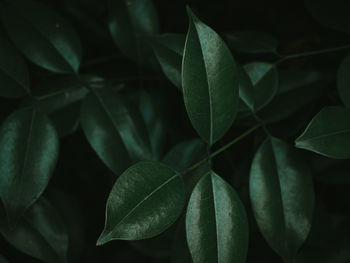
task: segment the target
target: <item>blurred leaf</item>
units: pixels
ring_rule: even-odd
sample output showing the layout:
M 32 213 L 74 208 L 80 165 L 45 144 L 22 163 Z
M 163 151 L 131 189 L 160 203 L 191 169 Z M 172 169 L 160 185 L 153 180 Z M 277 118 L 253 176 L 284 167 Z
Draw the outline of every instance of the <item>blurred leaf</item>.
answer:
M 186 215 L 186 227 L 187 239 L 194 263 L 234 262 L 241 263 L 245 262 L 248 248 L 248 223 L 246 213 L 243 205 L 234 189 L 216 174 L 211 171 L 204 176 L 198 183 L 194 189 L 189 202 Z
M 29 93 L 29 75 L 26 63 L 22 57 L 18 52 L 6 38 L 0 35 L 0 81 L 1 85 L 0 92 L 0 96 L 9 97 L 20 97 L 25 95 Z
M 211 146 L 226 133 L 233 123 L 238 109 L 238 78 L 237 67 L 229 49 L 221 38 L 210 28 L 201 22 L 188 8 L 188 13 L 190 20 L 184 51 L 184 55 L 182 67 L 182 84 L 186 109 L 193 126 L 200 136 Z
M 39 197 L 45 189 L 50 179 L 58 157 L 59 140 L 56 131 L 46 116 L 34 109 L 24 109 L 13 112 L 2 125 L 0 131 L 0 196 L 6 211 L 9 224 L 15 224 L 23 214 Z
M 340 159 L 350 158 L 350 112 L 349 110 L 339 106 L 331 106 L 322 109 L 311 121 L 303 133 L 303 134 L 298 137 L 295 142 L 296 147 L 309 150 L 328 157 Z
M 1 9 L 2 20 L 5 28 L 11 39 L 27 58 L 37 65 L 53 72 L 66 73 L 76 73 L 79 69 L 82 53 L 81 43 L 74 29 L 67 23 L 65 19 L 45 5 L 36 1 L 30 0 L 13 0 L 7 1 Z
M 228 42 L 229 46 L 233 48 L 235 51 L 245 53 L 257 54 L 270 53 L 277 54 L 278 41 L 274 37 L 262 32 L 248 31 L 236 31 L 234 32 L 226 33 L 225 36 Z
M 71 195 L 61 191 L 51 189 L 48 193 L 48 198 L 52 205 L 56 208 L 66 227 L 69 238 L 68 254 L 68 262 L 81 262 L 81 256 L 84 248 L 86 244 L 86 216 L 83 212 L 82 208 L 79 202 Z
M 314 194 L 312 178 L 310 170 L 304 160 L 300 159 L 299 153 L 286 143 L 274 137 L 269 137 L 264 141 L 255 154 L 251 168 L 249 185 L 251 203 L 255 218 L 262 234 L 267 242 L 273 250 L 281 256 L 286 263 L 292 263 L 298 250 L 305 241 L 310 230 L 314 207 Z
M 244 69 L 248 75 L 251 81 L 251 86 L 246 78 L 244 78 L 244 73 L 241 72 L 241 78 L 245 79 L 245 85 L 240 85 L 240 96 L 246 104 L 253 112 L 257 112 L 267 105 L 273 98 L 276 94 L 278 89 L 278 73 L 276 67 L 272 64 L 261 62 L 253 62 L 244 66 Z M 252 84 L 253 88 L 251 88 Z
M 8 262 L 5 258 L 0 255 L 0 263 L 8 263 Z
M 181 72 L 183 51 L 185 43 L 185 39 L 186 39 L 185 35 L 179 34 L 163 34 L 165 35 L 154 36 L 151 40 L 151 44 L 158 60 L 161 66 L 163 71 L 168 79 L 178 88 L 182 91 L 181 84 Z
M 157 34 L 159 30 L 158 19 L 157 13 L 152 0 L 109 0 L 109 29 L 114 41 L 122 53 L 140 63 L 144 60 L 143 56 L 148 45 L 144 42 L 146 36 Z
M 350 33 L 350 18 L 348 12 L 350 8 L 350 2 L 347 0 L 336 0 L 332 1 L 326 0 L 305 0 L 306 7 L 313 17 L 322 25 L 333 29 Z
M 339 95 L 342 101 L 346 107 L 350 107 L 350 54 L 348 54 L 343 60 L 340 65 L 338 70 L 337 81 L 337 85 L 339 93 Z M 350 31 L 350 27 L 349 25 L 349 29 Z
M 106 210 L 106 221 L 104 230 L 97 242 L 97 245 L 101 245 L 113 240 L 119 239 L 126 240 L 138 240 L 153 237 L 161 233 L 169 227 L 179 216 L 183 208 L 185 195 L 183 182 L 179 174 L 170 168 L 160 163 L 154 162 L 139 162 L 126 170 L 117 180 L 108 198 Z
M 38 200 L 18 223 L 16 228 L 2 228 L 1 233 L 8 242 L 21 252 L 48 263 L 67 263 L 68 235 L 63 222 L 52 205 L 43 197 Z

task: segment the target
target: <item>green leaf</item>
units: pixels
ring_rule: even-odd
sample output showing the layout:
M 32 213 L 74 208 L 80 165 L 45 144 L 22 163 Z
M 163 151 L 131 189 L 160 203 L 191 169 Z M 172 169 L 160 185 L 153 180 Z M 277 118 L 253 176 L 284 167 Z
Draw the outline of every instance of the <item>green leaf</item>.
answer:
M 305 0 L 306 7 L 313 17 L 315 19 L 324 26 L 337 30 L 350 33 L 350 18 L 348 12 L 350 8 L 350 2 L 346 0 L 336 0 L 332 1 L 326 0 Z
M 337 79 L 337 88 L 338 86 L 339 95 L 342 101 L 346 107 L 350 107 L 350 54 L 348 54 L 343 60 L 340 65 L 338 70 Z
M 53 126 L 49 121 L 47 117 L 35 109 L 23 109 L 15 112 L 10 115 L 1 126 L 0 133 L 0 196 L 6 211 L 9 223 L 14 224 L 19 218 L 39 197 L 45 189 L 49 181 L 57 160 L 58 154 L 59 142 L 57 134 Z
M 147 130 L 140 114 L 133 106 L 128 104 L 125 97 L 113 90 L 108 89 L 98 90 L 95 89 L 93 93 L 89 94 L 83 101 L 81 112 L 81 124 L 84 132 L 89 142 L 104 163 L 117 175 L 124 171 L 130 164 L 129 158 L 133 161 L 143 160 L 147 160 L 151 159 L 151 152 L 149 140 L 147 136 Z
M 138 105 L 139 110 L 142 116 L 146 126 L 148 133 L 152 151 L 152 160 L 159 161 L 163 153 L 166 140 L 165 120 L 162 114 L 162 108 L 157 107 L 156 103 L 157 99 L 150 94 L 146 92 L 142 91 L 137 92 L 139 98 Z
M 139 240 L 153 237 L 161 233 L 169 227 L 179 216 L 183 209 L 185 198 L 184 185 L 179 173 L 160 163 L 154 162 L 139 162 L 126 170 L 117 180 L 111 191 L 107 202 L 106 213 L 106 221 L 104 230 L 97 242 L 97 245 L 102 245 L 109 241 L 118 239 L 125 240 Z
M 306 239 L 310 230 L 314 206 L 314 195 L 312 178 L 310 170 L 306 163 L 300 158 L 300 154 L 294 149 L 286 143 L 274 137 L 269 137 L 264 141 L 255 154 L 252 164 L 250 174 L 250 183 L 249 181 L 251 203 L 255 218 L 262 234 L 270 247 L 282 257 L 286 263 L 292 263 L 297 252 Z
M 38 200 L 18 223 L 16 228 L 2 228 L 1 233 L 10 244 L 23 253 L 48 263 L 67 263 L 68 235 L 63 222 L 57 212 L 47 200 L 42 197 Z
M 235 51 L 244 53 L 259 54 L 270 53 L 277 54 L 278 42 L 274 37 L 268 34 L 262 32 L 248 31 L 236 31 L 234 32 L 226 33 L 225 36 L 228 42 L 229 46 L 233 48 Z
M 248 64 L 244 66 L 244 69 L 248 75 L 250 79 L 251 83 L 250 85 L 243 72 L 242 71 L 240 75 L 240 79 L 245 79 L 245 85 L 240 85 L 240 96 L 245 103 L 250 109 L 251 111 L 256 112 L 260 110 L 268 104 L 273 98 L 276 94 L 278 89 L 278 73 L 276 67 L 272 64 L 261 62 L 254 62 Z M 251 85 L 254 86 L 251 89 Z
M 220 36 L 207 26 L 200 21 L 188 8 L 188 12 L 190 20 L 188 33 L 186 39 L 182 68 L 182 84 L 186 109 L 193 126 L 200 136 L 211 146 L 223 136 L 231 126 L 235 118 L 239 104 L 238 97 L 238 78 L 237 67 L 230 51 Z
M 211 171 L 200 180 L 194 189 L 189 202 L 186 215 L 186 227 L 187 239 L 192 258 L 194 263 L 212 263 L 216 262 L 221 263 L 232 262 L 245 263 L 248 246 L 248 225 L 246 213 L 243 205 L 234 189 L 220 177 Z
M 78 71 L 80 65 L 82 49 L 80 41 L 74 29 L 67 23 L 65 19 L 45 5 L 36 1 L 28 0 L 15 0 L 11 1 L 7 1 L 1 9 L 2 20 L 5 28 L 10 37 L 15 44 L 28 59 L 37 65 L 53 72 L 66 73 L 74 73 Z
M 0 263 L 8 263 L 8 262 L 5 258 L 0 255 Z
M 17 98 L 25 95 L 29 93 L 29 75 L 26 63 L 22 57 L 7 39 L 0 35 L 0 84 L 1 82 L 0 96 Z
M 109 0 L 109 29 L 115 43 L 122 53 L 140 63 L 143 60 L 142 55 L 144 55 L 147 44 L 145 44 L 145 37 L 150 35 L 157 34 L 159 30 L 158 19 L 157 13 L 152 0 Z
M 151 43 L 156 56 L 161 66 L 163 71 L 168 79 L 177 87 L 181 90 L 181 71 L 183 55 L 183 51 L 185 43 L 185 36 L 181 34 L 166 34 L 162 35 L 153 37 Z
M 350 158 L 350 110 L 344 108 L 339 106 L 331 106 L 322 109 L 311 121 L 306 129 L 301 136 L 297 138 L 295 142 L 296 147 L 309 150 L 328 157 L 340 159 Z

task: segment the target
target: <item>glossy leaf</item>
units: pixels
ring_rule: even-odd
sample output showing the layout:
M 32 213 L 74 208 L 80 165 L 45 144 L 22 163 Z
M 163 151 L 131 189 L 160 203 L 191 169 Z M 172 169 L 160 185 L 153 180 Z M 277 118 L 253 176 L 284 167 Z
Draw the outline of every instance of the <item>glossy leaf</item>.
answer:
M 194 263 L 215 263 L 213 262 L 222 263 L 234 262 L 241 263 L 245 262 L 248 246 L 248 225 L 246 213 L 244 207 L 237 194 L 230 185 L 217 175 L 211 171 L 200 180 L 194 189 L 189 202 L 186 215 L 186 227 L 187 239 L 192 258 Z
M 118 175 L 127 168 L 130 163 L 129 159 L 134 161 L 141 160 L 147 160 L 151 159 L 151 150 L 146 128 L 141 116 L 132 106 L 127 104 L 124 97 L 112 90 L 102 89 L 104 90 L 96 90 L 87 96 L 83 103 L 81 111 L 81 121 L 82 127 L 87 138 L 91 145 L 105 164 Z
M 315 19 L 322 25 L 333 29 L 350 33 L 350 18 L 348 14 L 348 10 L 350 9 L 350 2 L 346 0 L 336 0 L 332 1 L 324 0 L 305 0 L 305 4 L 308 10 Z
M 29 75 L 26 63 L 22 57 L 18 52 L 6 38 L 0 35 L 0 81 L 1 85 L 0 92 L 0 96 L 9 97 L 20 97 L 25 95 L 29 93 Z
M 78 71 L 80 65 L 82 49 L 80 41 L 74 29 L 67 23 L 65 19 L 42 3 L 31 0 L 15 0 L 6 2 L 1 9 L 2 20 L 5 28 L 10 37 L 15 44 L 27 58 L 37 65 L 53 72 L 68 73 L 74 73 Z
M 274 137 L 269 137 L 263 143 L 256 152 L 251 166 L 249 186 L 251 203 L 255 218 L 259 227 L 260 231 L 271 248 L 281 256 L 286 263 L 292 263 L 297 252 L 306 239 L 310 230 L 314 206 L 314 197 L 312 177 L 310 170 L 306 163 L 300 158 L 300 154 L 291 146 L 284 142 Z
M 154 162 L 139 162 L 126 170 L 117 180 L 111 191 L 107 203 L 105 228 L 96 244 L 101 245 L 109 241 L 117 239 L 128 240 L 139 240 L 153 237 L 161 233 L 169 227 L 179 216 L 183 209 L 185 197 L 184 185 L 179 173 L 160 163 Z
M 177 87 L 181 89 L 181 69 L 182 65 L 183 51 L 185 43 L 185 36 L 181 34 L 163 34 L 165 35 L 156 36 L 152 38 L 152 46 L 158 60 L 161 66 L 163 71 L 168 79 Z
M 214 144 L 218 140 L 226 133 L 231 126 L 235 118 L 238 107 L 238 78 L 237 67 L 229 49 L 219 35 L 210 28 L 204 24 L 188 9 L 190 20 L 189 28 L 186 39 L 182 68 L 182 84 L 186 109 L 192 124 L 199 135 L 210 145 Z
M 67 263 L 68 235 L 64 224 L 59 215 L 52 205 L 45 198 L 40 198 L 17 224 L 16 228 L 1 228 L 1 233 L 10 244 L 23 253 L 48 263 Z
M 342 101 L 346 107 L 350 107 L 350 58 L 350 54 L 348 54 L 343 60 L 339 67 L 337 77 L 337 88 L 338 86 L 339 95 Z
M 341 159 L 350 158 L 350 110 L 337 106 L 331 106 L 322 109 L 311 121 L 301 136 L 296 139 L 295 143 L 297 147 L 309 150 L 328 157 Z
M 233 48 L 234 50 L 238 52 L 255 54 L 272 53 L 277 54 L 278 41 L 274 37 L 262 32 L 248 31 L 236 31 L 225 34 L 226 39 L 228 40 L 229 46 Z
M 159 30 L 158 19 L 157 13 L 152 0 L 133 0 L 129 1 L 125 0 L 109 0 L 109 29 L 115 43 L 121 51 L 123 53 L 130 58 L 134 59 L 140 63 L 143 59 L 142 56 L 145 51 L 144 50 L 147 45 L 142 38 L 150 35 L 157 34 Z
M 240 96 L 246 104 L 253 112 L 257 112 L 268 104 L 273 98 L 276 95 L 278 87 L 278 75 L 276 67 L 272 64 L 260 62 L 255 62 L 244 65 L 244 69 L 248 75 L 250 79 L 253 89 L 252 89 L 247 80 L 246 85 L 240 85 Z
M 6 211 L 9 223 L 15 224 L 18 219 L 39 197 L 45 189 L 49 181 L 57 160 L 59 144 L 57 133 L 47 117 L 35 109 L 22 109 L 11 114 L 2 125 L 0 131 L 0 196 Z

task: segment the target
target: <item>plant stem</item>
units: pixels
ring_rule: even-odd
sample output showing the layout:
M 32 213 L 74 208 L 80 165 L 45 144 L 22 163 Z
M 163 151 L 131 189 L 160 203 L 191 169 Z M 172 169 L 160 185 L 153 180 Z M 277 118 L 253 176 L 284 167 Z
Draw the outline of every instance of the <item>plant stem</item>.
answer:
M 285 56 L 275 62 L 276 65 L 281 63 L 287 60 L 293 59 L 310 56 L 321 54 L 334 52 L 339 51 L 350 48 L 350 45 L 345 45 L 343 46 L 342 46 L 331 48 L 324 49 L 307 52 L 300 53 L 288 55 Z
M 254 126 L 242 134 L 223 146 L 211 154 L 207 157 L 201 160 L 192 166 L 186 169 L 183 173 L 184 174 L 186 174 L 191 171 L 195 169 L 207 161 L 213 158 L 226 150 L 236 143 L 238 142 L 247 136 L 255 130 L 260 127 L 261 127 L 261 124 L 257 124 L 259 125 Z

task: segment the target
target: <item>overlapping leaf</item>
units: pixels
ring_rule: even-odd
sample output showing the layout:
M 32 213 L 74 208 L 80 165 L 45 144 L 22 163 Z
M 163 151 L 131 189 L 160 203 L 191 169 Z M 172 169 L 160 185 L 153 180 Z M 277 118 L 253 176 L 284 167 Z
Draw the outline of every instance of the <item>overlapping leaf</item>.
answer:
M 153 237 L 161 233 L 169 227 L 178 217 L 182 211 L 185 199 L 184 185 L 179 173 L 160 163 L 154 162 L 140 162 L 127 169 L 117 180 L 111 191 L 107 203 L 105 228 L 96 244 L 101 245 L 109 241 L 117 239 L 128 240 L 138 240 Z
M 26 214 L 18 223 L 15 228 L 1 228 L 0 231 L 3 236 L 10 244 L 23 253 L 48 263 L 67 263 L 68 235 L 64 224 L 59 215 L 52 205 L 46 200 L 42 196 L 30 209 Z
M 0 196 L 6 211 L 9 223 L 14 224 L 23 214 L 39 197 L 45 189 L 49 181 L 58 157 L 58 153 L 59 143 L 57 134 L 53 126 L 49 121 L 47 117 L 33 108 L 19 110 L 13 113 L 8 117 L 2 125 L 0 131 Z
M 224 42 L 217 33 L 203 23 L 188 9 L 190 20 L 189 28 L 186 39 L 182 67 L 182 85 L 186 109 L 193 126 L 197 132 L 209 145 L 213 144 L 223 136 L 231 126 L 235 118 L 238 107 L 238 78 L 237 67 L 230 51 Z
M 296 139 L 295 143 L 297 147 L 305 149 L 333 158 L 340 158 L 338 159 L 350 158 L 350 110 L 339 106 L 331 106 L 322 109 L 311 121 L 301 136 Z
M 1 13 L 3 24 L 13 42 L 29 60 L 41 67 L 54 72 L 67 73 L 73 73 L 78 71 L 80 64 L 82 52 L 80 41 L 75 31 L 65 19 L 42 3 L 31 0 L 15 0 L 8 1 L 1 7 Z
M 248 244 L 248 225 L 247 218 L 244 207 L 234 189 L 217 175 L 211 171 L 200 180 L 194 189 L 189 202 L 186 215 L 186 230 L 188 243 L 192 257 L 194 263 L 227 263 L 232 262 L 243 263 L 246 259 Z
M 251 168 L 249 186 L 251 203 L 255 218 L 262 234 L 269 245 L 288 263 L 294 262 L 295 255 L 308 236 L 311 226 L 314 204 L 314 196 L 312 179 L 310 170 L 306 164 L 300 157 L 298 152 L 286 143 L 273 137 L 269 137 L 264 141 L 255 154 Z

